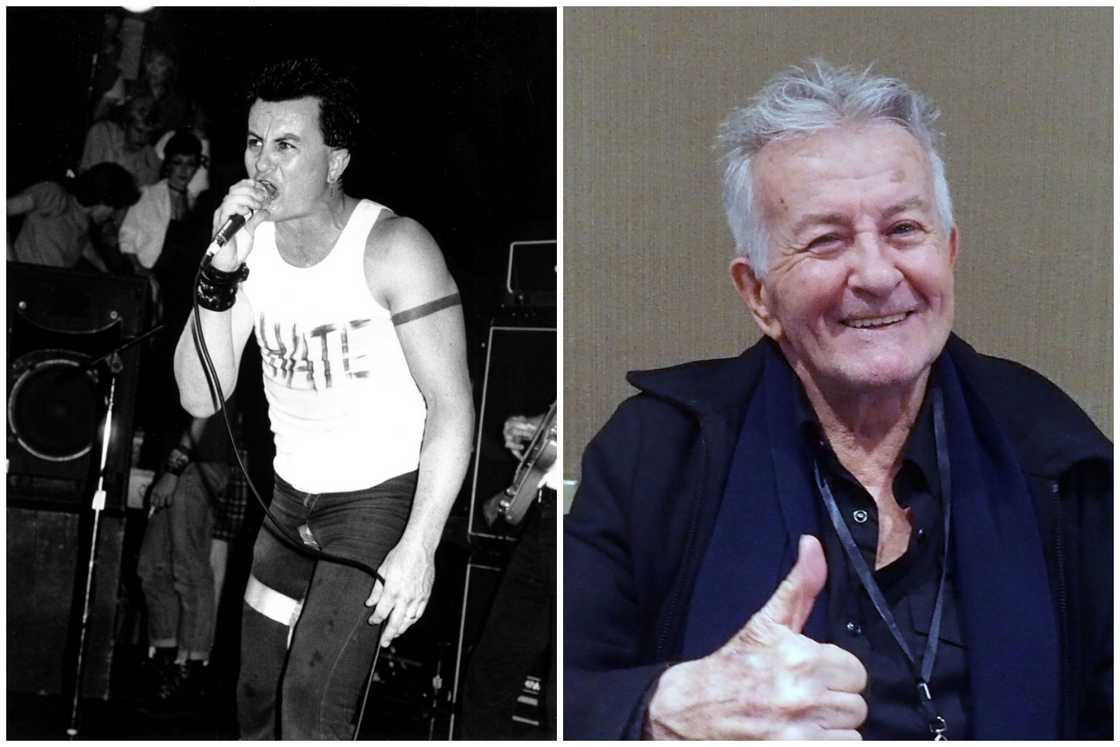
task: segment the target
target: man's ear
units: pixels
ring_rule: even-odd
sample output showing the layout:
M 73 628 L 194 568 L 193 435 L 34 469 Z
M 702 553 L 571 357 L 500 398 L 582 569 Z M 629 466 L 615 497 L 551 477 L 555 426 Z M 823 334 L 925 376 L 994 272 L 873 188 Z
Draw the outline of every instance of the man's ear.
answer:
M 350 154 L 348 148 L 336 148 L 331 150 L 329 155 L 328 172 L 328 182 L 333 184 L 339 182 L 349 163 L 350 159 Z
M 781 340 L 781 326 L 774 314 L 770 301 L 771 294 L 755 273 L 749 261 L 743 257 L 738 257 L 731 262 L 729 269 L 731 277 L 737 291 L 763 333 L 776 341 Z
M 954 268 L 959 255 L 959 229 L 955 224 L 950 232 L 948 241 L 949 255 L 949 261 L 950 267 Z

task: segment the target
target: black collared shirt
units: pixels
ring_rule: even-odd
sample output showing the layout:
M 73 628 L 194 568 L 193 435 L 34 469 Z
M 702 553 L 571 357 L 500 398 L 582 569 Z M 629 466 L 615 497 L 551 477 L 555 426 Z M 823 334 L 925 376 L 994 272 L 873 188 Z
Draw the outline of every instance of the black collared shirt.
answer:
M 930 739 L 928 720 L 918 704 L 915 673 L 850 564 L 822 499 L 818 511 L 828 572 L 830 640 L 858 657 L 868 672 L 868 686 L 864 694 L 870 712 L 860 732 L 865 739 Z M 925 647 L 940 578 L 944 539 L 944 518 L 930 403 L 927 397 L 903 451 L 901 467 L 892 484 L 896 502 L 910 511 L 911 533 L 908 548 L 897 560 L 873 573 L 914 656 L 920 663 Z M 798 423 L 810 444 L 810 453 L 820 464 L 843 517 L 869 568 L 874 569 L 878 542 L 878 509 L 870 494 L 839 461 L 824 437 L 816 417 L 803 394 L 799 401 Z M 970 738 L 971 728 L 967 692 L 967 660 L 958 613 L 957 597 L 950 568 L 946 590 L 940 639 L 930 684 L 935 707 L 947 722 L 949 739 Z

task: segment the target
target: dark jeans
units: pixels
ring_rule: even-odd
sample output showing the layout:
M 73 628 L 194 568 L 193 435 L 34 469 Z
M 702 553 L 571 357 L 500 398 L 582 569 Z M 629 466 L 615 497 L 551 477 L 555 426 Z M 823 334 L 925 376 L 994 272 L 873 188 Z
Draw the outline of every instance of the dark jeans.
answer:
M 238 712 L 242 739 L 351 739 L 355 733 L 357 713 L 381 630 L 367 622 L 373 610 L 363 605 L 373 587 L 373 579 L 362 570 L 306 556 L 276 538 L 270 522 L 266 519 L 255 542 L 252 576 L 266 586 L 304 604 L 289 647 L 289 628 L 243 604 L 241 670 L 238 685 Z M 324 551 L 364 562 L 375 570 L 400 539 L 409 516 L 416 483 L 415 471 L 361 491 L 319 494 L 300 492 L 277 477 L 271 511 L 288 536 L 300 538 L 300 526 L 307 525 L 315 541 Z
M 215 603 L 214 578 L 210 558 L 213 505 L 227 485 L 230 470 L 226 464 L 203 462 L 189 464 L 179 478 L 169 507 L 156 511 L 147 522 L 138 562 L 138 573 L 147 603 L 149 638 L 152 645 L 175 646 L 196 658 L 207 658 L 212 647 Z
M 556 492 L 546 489 L 542 501 L 529 515 L 525 529 L 510 557 L 478 644 L 472 654 L 464 690 L 459 737 L 464 740 L 515 739 L 513 713 L 525 678 L 542 654 L 546 654 L 546 670 L 542 673 L 541 696 L 544 738 L 554 739 L 556 730 L 555 657 L 556 647 L 555 597 L 556 543 Z

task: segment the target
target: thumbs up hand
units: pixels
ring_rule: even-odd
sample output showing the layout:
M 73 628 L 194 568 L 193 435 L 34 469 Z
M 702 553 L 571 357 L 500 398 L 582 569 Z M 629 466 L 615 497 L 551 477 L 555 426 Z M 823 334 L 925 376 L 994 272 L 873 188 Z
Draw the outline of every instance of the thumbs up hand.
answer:
M 648 708 L 645 737 L 663 739 L 860 739 L 857 729 L 867 716 L 867 706 L 861 694 L 868 678 L 862 663 L 852 654 L 832 644 L 820 644 L 800 634 L 827 577 L 827 567 L 820 543 L 814 536 L 801 536 L 797 562 L 766 604 L 722 647 L 707 657 L 671 667 L 662 674 Z

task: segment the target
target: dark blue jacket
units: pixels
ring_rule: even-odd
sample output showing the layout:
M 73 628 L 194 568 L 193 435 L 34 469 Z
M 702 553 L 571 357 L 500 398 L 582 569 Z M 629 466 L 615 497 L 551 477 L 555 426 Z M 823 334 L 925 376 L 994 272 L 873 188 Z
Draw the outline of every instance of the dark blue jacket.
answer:
M 565 524 L 564 565 L 565 739 L 639 738 L 645 709 L 658 675 L 679 658 L 691 590 L 717 515 L 743 418 L 761 374 L 763 341 L 736 358 L 697 362 L 627 376 L 641 392 L 625 402 L 588 446 L 583 459 L 580 486 Z M 1112 446 L 1074 402 L 1041 375 L 1012 362 L 981 355 L 954 335 L 946 346 L 966 386 L 987 405 L 1016 451 L 1034 500 L 1059 630 L 1061 673 L 1058 734 L 1067 738 L 1112 738 Z M 746 539 L 771 543 L 782 562 L 757 573 L 744 569 L 743 582 L 771 591 L 794 564 L 797 536 Z M 1016 734 L 1013 708 L 972 714 L 977 735 Z M 1008 656 L 1028 656 L 1031 652 L 999 652 Z M 991 625 L 1014 625 L 1014 621 L 1000 620 Z

